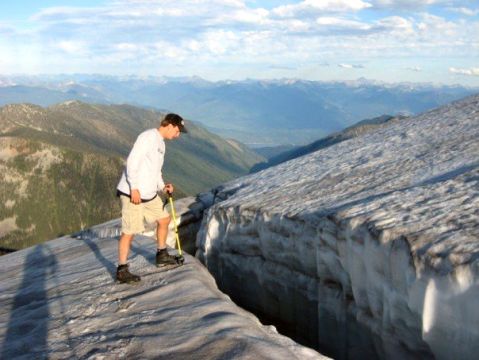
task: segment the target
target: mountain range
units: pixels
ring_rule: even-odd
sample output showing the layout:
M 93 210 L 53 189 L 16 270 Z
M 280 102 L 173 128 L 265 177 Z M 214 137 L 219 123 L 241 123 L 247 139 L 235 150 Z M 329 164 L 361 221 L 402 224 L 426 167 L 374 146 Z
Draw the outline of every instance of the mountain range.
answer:
M 0 190 L 0 202 L 5 205 L 0 208 L 0 247 L 15 249 L 26 247 L 63 234 L 72 232 L 119 216 L 119 206 L 115 190 L 126 157 L 137 135 L 145 129 L 158 126 L 162 113 L 126 105 L 109 105 L 87 104 L 77 101 L 69 101 L 46 108 L 30 104 L 11 104 L 0 108 L 0 179 L 2 183 Z M 176 184 L 176 197 L 194 194 L 248 172 L 251 167 L 264 159 L 243 145 L 233 140 L 225 140 L 209 132 L 194 122 L 187 121 L 188 134 L 167 144 L 164 171 L 164 180 Z M 70 211 L 74 203 L 76 211 Z
M 208 81 L 197 77 L 185 78 L 85 75 L 71 75 L 29 76 L 0 77 L 0 105 L 18 102 L 27 102 L 47 106 L 66 100 L 75 99 L 85 102 L 110 104 L 127 103 L 139 106 L 176 112 L 188 118 L 203 123 L 209 130 L 228 138 L 233 138 L 252 147 L 292 144 L 303 145 L 352 125 L 360 119 L 372 118 L 386 114 L 396 115 L 400 114 L 409 115 L 420 113 L 478 92 L 479 89 L 460 86 L 443 86 L 407 83 L 393 84 L 380 83 L 363 79 L 349 82 L 325 82 L 284 79 L 280 80 Z

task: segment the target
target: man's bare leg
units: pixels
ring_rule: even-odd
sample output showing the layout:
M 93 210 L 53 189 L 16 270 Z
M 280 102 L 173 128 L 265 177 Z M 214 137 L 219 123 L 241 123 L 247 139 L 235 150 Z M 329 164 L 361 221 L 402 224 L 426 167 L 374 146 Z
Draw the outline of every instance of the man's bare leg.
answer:
M 126 264 L 127 262 L 129 252 L 134 235 L 132 234 L 128 234 L 122 233 L 121 237 L 120 237 L 118 250 L 119 250 L 118 254 L 119 264 L 120 265 Z
M 132 234 L 128 234 L 122 233 L 119 242 L 118 251 L 118 255 L 119 263 L 117 268 L 116 277 L 117 282 L 124 283 L 131 283 L 138 282 L 141 280 L 140 276 L 130 273 L 128 267 L 127 261 L 130 248 L 134 235 Z
M 168 232 L 168 228 L 171 218 L 167 217 L 157 220 L 157 245 L 158 249 L 165 249 L 166 247 L 166 243 Z
M 156 256 L 156 263 L 157 267 L 160 267 L 168 265 L 176 265 L 177 263 L 175 256 L 169 254 L 166 248 L 166 241 L 168 233 L 168 226 L 170 222 L 170 217 L 166 217 L 168 218 L 163 218 L 158 220 L 157 233 L 157 242 L 158 250 Z

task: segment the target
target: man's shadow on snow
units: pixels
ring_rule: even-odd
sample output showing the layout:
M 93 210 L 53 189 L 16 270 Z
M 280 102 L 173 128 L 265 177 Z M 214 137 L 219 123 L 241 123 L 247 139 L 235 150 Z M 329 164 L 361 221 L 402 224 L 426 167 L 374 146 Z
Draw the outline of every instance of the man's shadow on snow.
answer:
M 116 280 L 116 271 L 117 267 L 116 263 L 110 260 L 102 254 L 101 249 L 98 245 L 95 240 L 104 240 L 111 241 L 113 238 L 95 239 L 91 239 L 88 234 L 80 238 L 89 246 L 91 250 L 95 255 L 98 260 L 106 269 L 110 275 L 113 281 Z M 150 250 L 145 249 L 140 246 L 135 245 L 135 238 L 131 245 L 130 258 L 132 254 L 143 256 L 149 262 L 153 265 L 155 265 L 155 253 Z M 119 237 L 117 237 L 115 241 L 119 241 Z
M 95 256 L 98 260 L 107 270 L 113 280 L 116 279 L 116 267 L 115 263 L 111 261 L 103 255 L 100 248 L 96 243 L 96 242 L 91 239 L 87 236 L 83 237 L 82 235 L 82 240 L 87 244 L 95 255 Z
M 48 332 L 49 313 L 48 296 L 46 285 L 47 279 L 53 276 L 57 270 L 57 263 L 56 256 L 47 252 L 43 245 L 37 245 L 28 255 L 25 260 L 23 271 L 23 279 L 15 295 L 10 313 L 10 317 L 0 355 L 0 359 L 11 359 L 25 356 L 40 359 L 48 358 L 48 346 L 47 342 Z

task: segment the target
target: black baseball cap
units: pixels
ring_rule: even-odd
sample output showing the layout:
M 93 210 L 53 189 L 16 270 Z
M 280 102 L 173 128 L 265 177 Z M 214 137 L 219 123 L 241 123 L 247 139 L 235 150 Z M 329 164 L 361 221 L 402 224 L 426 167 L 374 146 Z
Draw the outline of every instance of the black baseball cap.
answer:
M 162 126 L 166 126 L 169 124 L 171 124 L 178 127 L 181 133 L 186 133 L 188 132 L 185 127 L 185 123 L 182 117 L 176 114 L 172 113 L 168 113 L 162 121 L 161 124 Z

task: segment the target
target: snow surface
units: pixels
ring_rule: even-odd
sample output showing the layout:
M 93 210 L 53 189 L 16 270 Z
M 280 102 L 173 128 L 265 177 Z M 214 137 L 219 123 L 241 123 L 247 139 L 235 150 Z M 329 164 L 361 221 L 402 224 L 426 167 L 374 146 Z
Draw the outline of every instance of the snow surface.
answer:
M 421 115 L 396 122 L 375 132 L 343 142 L 317 152 L 230 182 L 215 190 L 216 202 L 207 212 L 197 239 L 197 256 L 216 278 L 219 287 L 242 305 L 284 323 L 296 336 L 339 358 L 402 358 L 474 359 L 479 351 L 479 221 L 479 96 L 473 96 Z
M 154 265 L 155 243 L 151 238 L 143 235 L 137 237 L 132 248 L 131 270 L 143 276 L 141 283 L 135 285 L 115 284 L 113 280 L 116 268 L 118 221 L 114 220 L 80 234 L 76 238 L 64 237 L 30 248 L 0 257 L 0 359 L 258 359 L 320 359 L 325 358 L 313 350 L 304 347 L 277 333 L 274 327 L 262 325 L 256 317 L 238 307 L 216 287 L 215 281 L 201 263 L 192 256 L 186 255 L 186 264 L 179 268 L 160 273 Z

